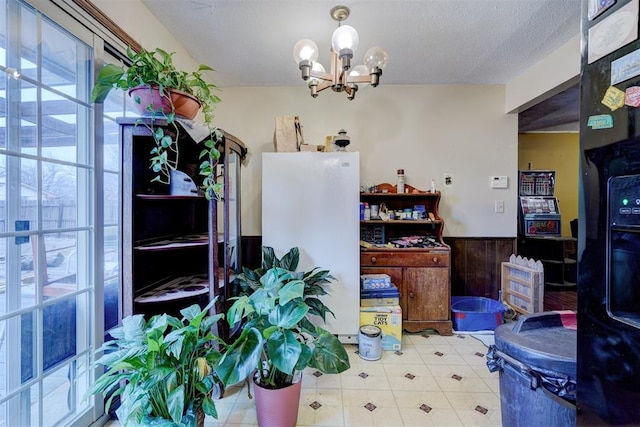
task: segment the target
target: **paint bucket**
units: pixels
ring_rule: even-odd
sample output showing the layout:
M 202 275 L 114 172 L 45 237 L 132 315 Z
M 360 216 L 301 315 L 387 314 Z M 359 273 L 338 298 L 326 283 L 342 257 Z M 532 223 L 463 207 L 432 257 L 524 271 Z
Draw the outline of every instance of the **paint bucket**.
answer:
M 359 354 L 362 359 L 371 361 L 380 360 L 382 353 L 382 331 L 378 326 L 372 325 L 364 325 L 360 327 L 358 339 L 359 345 Z

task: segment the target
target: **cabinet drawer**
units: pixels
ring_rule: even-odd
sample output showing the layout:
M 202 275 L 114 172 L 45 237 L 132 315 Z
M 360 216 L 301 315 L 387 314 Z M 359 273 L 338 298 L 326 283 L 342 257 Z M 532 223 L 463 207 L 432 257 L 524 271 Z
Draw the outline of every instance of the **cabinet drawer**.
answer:
M 409 266 L 430 267 L 428 266 L 448 267 L 450 263 L 450 255 L 449 251 L 418 252 L 413 251 L 409 252 L 392 251 L 388 252 L 376 251 L 365 251 L 361 253 L 361 266 Z

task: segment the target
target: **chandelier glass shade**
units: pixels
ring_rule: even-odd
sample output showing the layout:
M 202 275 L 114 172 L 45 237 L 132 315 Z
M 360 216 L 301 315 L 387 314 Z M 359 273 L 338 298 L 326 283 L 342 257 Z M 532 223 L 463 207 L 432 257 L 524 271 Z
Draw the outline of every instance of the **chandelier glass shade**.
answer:
M 351 66 L 351 61 L 359 43 L 359 37 L 357 31 L 349 25 L 339 25 L 349 16 L 350 10 L 345 6 L 337 6 L 331 9 L 331 17 L 338 22 L 339 26 L 333 33 L 331 41 L 331 67 L 328 73 L 318 61 L 318 47 L 312 40 L 306 39 L 299 40 L 294 46 L 293 53 L 294 59 L 300 69 L 302 79 L 307 82 L 312 97 L 317 97 L 319 92 L 329 88 L 336 92 L 346 92 L 348 99 L 353 100 L 358 89 L 370 85 L 376 87 L 379 83 L 380 77 L 388 61 L 388 56 L 382 48 L 376 46 L 367 50 L 364 56 L 362 65 Z

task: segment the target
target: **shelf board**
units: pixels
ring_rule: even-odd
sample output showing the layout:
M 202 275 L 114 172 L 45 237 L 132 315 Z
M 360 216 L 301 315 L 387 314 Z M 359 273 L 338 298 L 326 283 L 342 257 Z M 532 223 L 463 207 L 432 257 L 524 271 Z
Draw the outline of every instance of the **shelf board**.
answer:
M 427 225 L 438 225 L 444 222 L 441 220 L 432 220 L 434 221 L 426 220 L 412 220 L 407 219 L 403 220 L 360 220 L 361 224 L 379 225 L 380 224 L 402 224 L 406 225 L 410 224 Z
M 171 301 L 194 297 L 200 295 L 207 294 L 209 290 L 208 276 L 205 274 L 182 276 L 173 276 L 162 280 L 146 288 L 141 295 L 137 296 L 134 301 L 141 304 L 155 303 Z
M 513 295 L 526 301 L 531 303 L 532 301 L 533 303 L 532 296 L 527 295 L 508 289 L 510 290 L 503 290 L 503 293 L 507 295 Z
M 195 195 L 176 195 L 154 194 L 136 194 L 136 197 L 140 199 L 151 200 L 206 200 L 205 196 Z
M 525 286 L 530 287 L 532 286 L 532 279 L 528 279 L 519 277 L 512 275 L 508 274 L 502 277 L 506 279 L 504 280 L 515 282 Z
M 194 247 L 208 246 L 208 236 L 207 232 L 202 234 L 196 234 L 175 236 L 171 236 L 137 243 L 134 247 L 134 249 L 142 251 L 158 251 Z
M 560 288 L 565 288 L 569 289 L 574 288 L 578 285 L 576 283 L 572 282 L 565 281 L 564 283 L 555 282 L 549 281 L 545 281 L 545 285 L 548 285 Z
M 433 197 L 437 197 L 439 194 L 439 192 L 433 193 L 429 192 L 407 193 L 394 193 L 386 192 L 388 193 L 378 192 L 374 193 L 368 192 L 361 192 L 360 195 L 362 197 L 385 197 L 400 198 L 416 198 Z
M 449 252 L 450 248 L 443 244 L 443 246 L 425 247 L 410 247 L 406 248 L 384 247 L 360 247 L 361 252 L 388 252 L 392 251 L 407 252 L 424 252 L 445 251 Z

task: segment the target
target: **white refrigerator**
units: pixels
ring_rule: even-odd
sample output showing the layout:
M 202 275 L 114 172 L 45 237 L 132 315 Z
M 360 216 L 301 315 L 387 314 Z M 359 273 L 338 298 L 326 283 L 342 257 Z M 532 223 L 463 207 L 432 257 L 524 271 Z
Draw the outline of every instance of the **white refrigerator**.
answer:
M 354 152 L 288 152 L 282 153 L 264 153 L 262 161 L 262 233 L 263 245 L 273 247 L 277 256 L 281 258 L 290 248 L 297 246 L 300 251 L 300 262 L 297 271 L 307 271 L 315 267 L 326 269 L 337 279 L 326 287 L 330 295 L 325 297 L 323 302 L 335 313 L 335 318 L 329 314 L 324 328 L 338 336 L 341 341 L 347 343 L 356 343 L 359 326 L 360 272 L 359 227 L 359 152 Z

